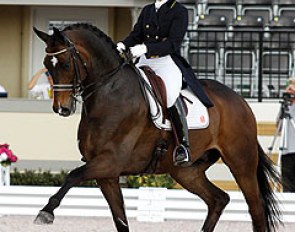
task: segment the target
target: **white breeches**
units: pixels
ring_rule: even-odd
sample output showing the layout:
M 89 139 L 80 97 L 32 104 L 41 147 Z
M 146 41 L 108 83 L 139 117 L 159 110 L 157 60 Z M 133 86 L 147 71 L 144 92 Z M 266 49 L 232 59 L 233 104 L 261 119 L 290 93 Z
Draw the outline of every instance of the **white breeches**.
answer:
M 168 108 L 174 105 L 174 104 L 180 93 L 182 85 L 182 74 L 180 70 L 173 60 L 172 59 L 170 55 L 158 58 L 148 59 L 143 55 L 142 55 L 139 60 L 138 64 L 135 66 L 139 67 L 143 65 L 146 65 L 152 68 L 158 76 L 160 76 L 164 83 L 166 87 L 167 97 L 167 106 Z

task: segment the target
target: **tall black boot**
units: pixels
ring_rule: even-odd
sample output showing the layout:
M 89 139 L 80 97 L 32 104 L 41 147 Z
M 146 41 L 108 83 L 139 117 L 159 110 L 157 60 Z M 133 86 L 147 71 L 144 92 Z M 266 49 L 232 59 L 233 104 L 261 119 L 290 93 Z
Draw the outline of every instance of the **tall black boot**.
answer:
M 187 124 L 185 112 L 183 104 L 180 98 L 177 98 L 177 99 L 174 105 L 168 109 L 171 121 L 172 125 L 173 124 L 172 128 L 175 130 L 179 143 L 174 150 L 173 155 L 173 157 L 174 165 L 178 165 L 184 167 L 189 166 L 192 164 L 191 159 L 189 148 L 188 126 Z

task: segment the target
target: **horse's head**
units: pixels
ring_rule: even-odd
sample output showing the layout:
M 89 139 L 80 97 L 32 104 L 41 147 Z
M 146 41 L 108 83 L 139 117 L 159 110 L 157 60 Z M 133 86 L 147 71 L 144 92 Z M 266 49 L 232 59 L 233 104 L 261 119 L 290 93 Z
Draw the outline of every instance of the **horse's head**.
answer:
M 97 90 L 113 79 L 112 78 L 125 64 L 119 54 L 113 41 L 103 32 L 94 26 L 87 24 L 74 24 L 61 31 L 53 27 L 53 34 L 50 35 L 34 28 L 34 31 L 40 39 L 46 43 L 46 56 L 43 63 L 50 73 L 53 78 L 53 90 L 54 94 L 53 111 L 63 116 L 68 116 L 75 112 L 75 109 L 77 96 L 81 96 L 84 102 L 97 94 Z
M 52 36 L 46 33 L 38 30 L 34 27 L 34 31 L 40 39 L 44 41 L 47 45 L 46 50 L 46 56 L 43 63 L 50 73 L 53 78 L 53 89 L 54 95 L 53 108 L 54 112 L 60 115 L 65 117 L 70 115 L 74 113 L 76 108 L 76 97 L 80 94 L 82 81 L 86 78 L 87 74 L 86 68 L 84 66 L 87 59 L 87 54 L 79 54 L 79 53 L 73 43 L 66 34 L 65 32 L 62 32 L 55 28 L 54 28 Z

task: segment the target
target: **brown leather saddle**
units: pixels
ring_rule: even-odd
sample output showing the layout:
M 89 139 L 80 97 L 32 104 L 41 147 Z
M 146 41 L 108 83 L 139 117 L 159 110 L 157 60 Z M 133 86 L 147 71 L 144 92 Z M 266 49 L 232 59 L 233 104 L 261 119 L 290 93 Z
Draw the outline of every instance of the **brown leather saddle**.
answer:
M 163 81 L 154 71 L 153 69 L 148 66 L 144 65 L 145 66 L 140 66 L 140 69 L 142 69 L 147 77 L 150 83 L 155 96 L 161 107 L 163 115 L 163 124 L 167 118 L 168 119 L 169 119 L 168 115 L 167 106 L 167 95 L 165 83 Z M 190 100 L 180 94 L 180 97 L 184 106 L 187 115 L 188 111 L 188 109 L 186 104 L 186 100 L 187 102 L 191 102 Z
M 162 109 L 163 115 L 163 121 L 166 119 L 168 119 L 167 104 L 167 95 L 165 83 L 163 81 L 149 66 L 140 66 L 140 69 L 142 69 L 147 77 L 150 83 L 155 96 L 160 105 Z

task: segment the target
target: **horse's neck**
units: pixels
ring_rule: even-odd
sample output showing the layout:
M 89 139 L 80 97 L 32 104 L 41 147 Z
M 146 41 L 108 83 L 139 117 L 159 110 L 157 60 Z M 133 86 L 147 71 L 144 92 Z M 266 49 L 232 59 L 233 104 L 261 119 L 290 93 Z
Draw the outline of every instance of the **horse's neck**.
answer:
M 114 52 L 115 51 L 110 51 L 106 54 L 105 48 L 104 47 L 106 46 L 99 46 L 99 49 L 96 48 L 96 50 L 92 47 L 88 47 L 89 56 L 91 57 L 91 65 L 89 65 L 88 74 L 84 84 L 87 86 L 97 82 L 98 86 L 100 82 L 102 85 L 105 81 L 106 83 L 109 76 L 111 76 L 113 71 L 117 69 L 120 65 L 121 62 L 118 57 L 115 57 Z
M 126 102 L 136 102 L 139 94 L 141 94 L 137 77 L 135 71 L 127 65 L 122 65 L 123 62 L 112 44 L 102 39 L 93 44 L 84 44 L 85 48 L 89 53 L 92 63 L 86 82 L 88 86 L 96 82 L 96 87 L 91 89 L 91 91 L 95 90 L 89 101 L 84 102 L 87 107 L 88 111 L 93 111 L 97 109 L 113 108 L 117 105 L 118 106 L 122 105 L 122 107 L 133 107 L 126 105 Z
M 107 77 L 109 73 L 113 73 L 111 72 L 117 69 L 115 68 L 118 68 L 121 62 L 118 58 L 114 57 L 109 55 L 109 57 L 101 58 L 102 55 L 95 55 L 97 56 L 93 58 L 96 60 L 98 60 L 98 62 L 97 62 L 92 65 L 93 67 L 93 71 L 95 75 L 95 78 L 102 78 Z M 102 53 L 96 53 L 99 54 L 104 54 Z M 102 52 L 104 52 L 103 50 Z
M 133 108 L 135 104 L 139 105 L 141 100 L 143 99 L 142 96 L 137 75 L 128 65 L 123 65 L 114 75 L 107 77 L 107 81 L 101 82 L 102 85 L 97 88 L 93 94 L 93 97 L 84 103 L 89 114 L 93 112 L 98 112 L 106 109 L 112 109 L 118 111 L 123 107 Z

